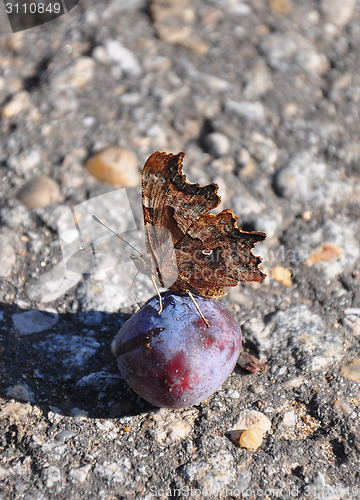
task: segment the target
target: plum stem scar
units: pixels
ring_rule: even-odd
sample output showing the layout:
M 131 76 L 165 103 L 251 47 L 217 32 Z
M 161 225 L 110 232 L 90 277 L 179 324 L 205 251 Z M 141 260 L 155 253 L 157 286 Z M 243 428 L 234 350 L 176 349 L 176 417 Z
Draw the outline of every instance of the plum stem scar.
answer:
M 201 311 L 199 306 L 196 301 L 192 293 L 188 290 L 186 291 L 189 296 L 193 302 L 201 317 L 205 323 L 208 329 L 210 327 L 210 323 L 209 322 L 204 316 Z

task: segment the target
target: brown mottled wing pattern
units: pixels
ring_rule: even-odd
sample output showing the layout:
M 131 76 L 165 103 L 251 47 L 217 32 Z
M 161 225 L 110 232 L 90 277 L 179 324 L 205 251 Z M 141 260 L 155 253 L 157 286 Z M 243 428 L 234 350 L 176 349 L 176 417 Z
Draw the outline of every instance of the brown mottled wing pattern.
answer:
M 221 199 L 217 193 L 218 187 L 215 183 L 205 186 L 189 183 L 182 172 L 183 152 L 176 155 L 158 152 L 150 156 L 143 168 L 142 181 L 142 190 L 146 245 L 153 273 L 157 275 L 161 284 L 173 291 L 184 292 L 188 290 L 200 296 L 208 298 L 216 298 L 226 294 L 224 287 L 235 286 L 241 281 L 261 281 L 266 277 L 257 266 L 262 260 L 252 254 L 251 250 L 257 242 L 262 240 L 266 237 L 265 233 L 242 231 L 236 224 L 237 218 L 230 209 L 215 215 L 208 212 L 219 205 Z

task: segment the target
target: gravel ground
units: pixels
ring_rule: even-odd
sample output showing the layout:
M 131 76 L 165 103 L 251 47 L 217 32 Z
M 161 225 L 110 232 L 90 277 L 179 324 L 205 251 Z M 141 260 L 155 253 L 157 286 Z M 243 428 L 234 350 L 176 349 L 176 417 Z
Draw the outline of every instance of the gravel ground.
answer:
M 43 26 L 0 38 L 1 74 L 0 78 L 1 138 L 0 161 L 0 272 L 1 392 L 0 497 L 8 499 L 235 498 L 267 498 L 354 499 L 359 497 L 360 405 L 360 285 L 360 138 L 359 115 L 360 87 L 360 3 L 353 0 L 292 1 L 288 0 L 180 0 L 110 0 L 104 3 L 91 0 L 79 3 L 71 12 Z M 71 208 L 96 197 L 95 213 L 108 220 L 107 192 L 113 210 L 116 186 L 95 178 L 84 164 L 98 152 L 108 147 L 120 147 L 127 160 L 124 178 L 115 180 L 136 213 L 129 221 L 137 220 L 140 207 L 138 181 L 143 162 L 153 151 L 186 152 L 184 171 L 191 182 L 218 182 L 224 208 L 232 207 L 243 228 L 268 232 L 268 238 L 256 248 L 268 278 L 260 284 L 248 284 L 232 289 L 222 301 L 243 327 L 243 348 L 268 367 L 252 374 L 238 366 L 211 400 L 184 410 L 157 409 L 138 398 L 121 379 L 110 346 L 120 326 L 136 309 L 129 292 L 134 270 L 110 271 L 102 261 L 95 270 L 82 254 L 65 267 L 66 233 L 58 234 L 58 220 L 66 221 Z M 257 451 L 241 448 L 234 437 L 249 409 L 272 423 Z M 144 299 L 153 294 L 145 279 L 139 279 L 135 294 Z M 124 230 L 120 204 L 115 205 L 114 229 Z

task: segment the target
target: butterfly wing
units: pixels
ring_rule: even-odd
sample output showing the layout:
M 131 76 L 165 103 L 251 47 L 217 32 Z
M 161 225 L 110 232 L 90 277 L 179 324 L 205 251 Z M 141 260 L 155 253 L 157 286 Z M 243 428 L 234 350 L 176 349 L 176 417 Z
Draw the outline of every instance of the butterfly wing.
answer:
M 255 232 L 245 232 L 236 226 L 237 219 L 231 210 L 225 210 L 217 215 L 208 212 L 218 206 L 221 201 L 216 183 L 205 186 L 189 183 L 182 172 L 183 152 L 175 155 L 157 152 L 149 157 L 143 169 L 142 180 L 143 206 L 146 244 L 153 270 L 159 278 L 160 283 L 171 290 L 180 292 L 188 290 L 203 297 L 210 298 L 220 297 L 226 293 L 224 287 L 235 286 L 241 281 L 260 281 L 266 277 L 257 266 L 262 261 L 251 253 L 251 248 L 266 237 L 265 233 Z
M 226 294 L 224 287 L 236 286 L 240 282 L 261 281 L 267 276 L 257 267 L 262 260 L 251 252 L 256 243 L 265 239 L 266 234 L 261 232 L 246 232 L 237 227 L 237 219 L 231 210 L 227 209 L 216 215 L 208 213 L 201 216 L 189 229 L 183 239 L 179 241 L 175 251 L 179 276 L 178 281 L 173 286 L 174 291 L 177 286 L 183 287 L 204 298 L 216 298 Z
M 184 152 L 175 155 L 159 152 L 155 152 L 149 157 L 144 166 L 142 176 L 142 197 L 146 245 L 155 275 L 157 275 L 161 284 L 167 288 L 174 284 L 179 277 L 175 249 L 178 243 L 184 236 L 193 223 L 203 214 L 219 205 L 221 200 L 217 192 L 218 187 L 215 183 L 208 186 L 202 186 L 190 183 L 182 173 L 182 163 Z

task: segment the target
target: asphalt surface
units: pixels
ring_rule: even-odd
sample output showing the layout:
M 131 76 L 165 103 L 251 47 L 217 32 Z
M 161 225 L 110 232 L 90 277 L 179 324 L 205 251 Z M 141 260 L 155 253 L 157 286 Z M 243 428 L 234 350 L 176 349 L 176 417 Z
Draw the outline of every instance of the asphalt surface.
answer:
M 44 25 L 0 37 L 0 177 L 0 343 L 0 497 L 5 499 L 256 498 L 354 499 L 359 497 L 360 267 L 360 138 L 359 115 L 360 87 L 360 5 L 352 0 L 288 1 L 110 1 L 103 3 L 81 2 L 68 13 Z M 224 208 L 232 208 L 244 230 L 266 231 L 267 239 L 255 247 L 268 278 L 260 283 L 239 285 L 221 300 L 242 327 L 244 352 L 252 355 L 259 369 L 246 370 L 242 361 L 210 400 L 183 410 L 156 409 L 137 396 L 121 378 L 110 344 L 125 320 L 138 309 L 132 296 L 144 301 L 154 293 L 146 277 L 140 277 L 132 290 L 133 268 L 109 268 L 103 259 L 95 264 L 68 246 L 71 227 L 64 223 L 74 207 L 98 198 L 89 205 L 82 205 L 82 214 L 93 213 L 120 232 L 129 231 L 141 218 L 139 175 L 146 158 L 156 150 L 185 153 L 184 170 L 190 182 L 218 182 Z M 116 186 L 95 178 L 84 165 L 96 153 L 112 146 L 126 151 L 126 175 Z M 272 423 L 255 452 L 239 446 L 235 438 L 249 409 L 262 413 L 256 417 Z M 118 202 L 118 192 L 126 193 L 126 201 Z

